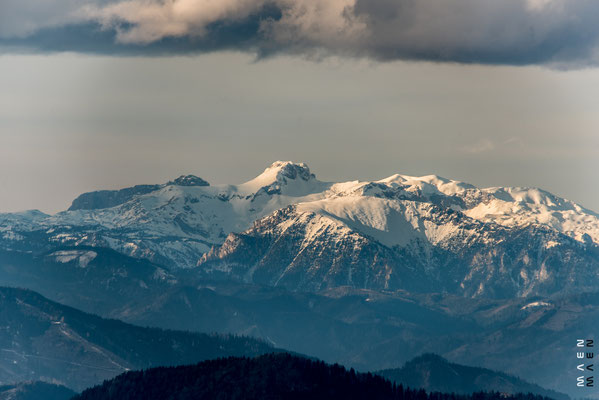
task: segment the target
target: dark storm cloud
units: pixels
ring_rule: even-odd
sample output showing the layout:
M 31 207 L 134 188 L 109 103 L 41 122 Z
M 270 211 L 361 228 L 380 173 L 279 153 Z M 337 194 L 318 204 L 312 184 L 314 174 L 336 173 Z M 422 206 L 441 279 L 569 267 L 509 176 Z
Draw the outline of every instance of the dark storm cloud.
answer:
M 367 23 L 370 39 L 367 49 L 372 56 L 381 59 L 417 59 L 498 64 L 531 64 L 552 62 L 582 64 L 594 64 L 597 60 L 596 56 L 599 34 L 599 2 L 573 0 L 569 1 L 551 0 L 528 1 L 514 0 L 452 0 L 446 1 L 424 0 L 356 0 L 354 11 L 356 15 Z
M 53 8 L 38 9 L 33 15 L 23 4 L 34 0 L 7 0 L 2 7 L 4 24 L 0 31 L 0 45 L 5 51 L 71 51 L 92 53 L 162 55 L 196 53 L 233 49 L 252 52 L 262 56 L 284 53 L 318 57 L 332 55 L 389 60 L 405 59 L 468 63 L 501 64 L 549 64 L 567 67 L 579 67 L 598 64 L 599 58 L 599 3 L 595 0 L 273 0 L 159 0 L 95 1 L 76 2 L 64 0 L 53 0 Z

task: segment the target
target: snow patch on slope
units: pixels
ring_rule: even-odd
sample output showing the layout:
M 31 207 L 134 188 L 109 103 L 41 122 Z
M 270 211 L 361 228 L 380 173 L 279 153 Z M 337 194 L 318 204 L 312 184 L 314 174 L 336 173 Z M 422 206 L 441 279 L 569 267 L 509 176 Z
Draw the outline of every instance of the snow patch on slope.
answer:
M 86 268 L 91 261 L 97 257 L 97 253 L 93 251 L 69 250 L 61 250 L 53 253 L 49 256 L 53 257 L 56 262 L 63 263 L 68 263 L 75 260 L 78 260 L 78 264 L 80 268 Z

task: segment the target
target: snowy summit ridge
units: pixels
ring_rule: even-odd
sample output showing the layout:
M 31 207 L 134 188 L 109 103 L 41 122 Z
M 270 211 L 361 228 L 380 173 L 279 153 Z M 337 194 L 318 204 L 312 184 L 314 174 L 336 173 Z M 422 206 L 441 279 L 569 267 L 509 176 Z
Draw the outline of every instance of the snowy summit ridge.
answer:
M 599 243 L 599 215 L 572 202 L 535 188 L 478 188 L 470 184 L 433 175 L 418 177 L 396 174 L 378 181 L 320 182 L 305 163 L 278 160 L 253 179 L 239 185 L 212 185 L 197 176 L 186 175 L 162 185 L 140 185 L 115 191 L 100 191 L 80 195 L 69 210 L 53 215 L 26 213 L 0 214 L 0 247 L 9 249 L 30 248 L 34 239 L 36 248 L 49 248 L 57 245 L 109 247 L 132 256 L 146 258 L 173 267 L 201 267 L 207 272 L 218 271 L 243 279 L 312 290 L 338 285 L 366 287 L 399 288 L 406 285 L 418 269 L 432 281 L 444 279 L 449 286 L 436 288 L 474 295 L 490 292 L 488 279 L 495 279 L 500 285 L 521 295 L 540 293 L 563 280 L 570 286 L 599 280 L 595 252 Z M 254 247 L 261 243 L 255 254 L 248 250 L 250 240 Z
M 279 182 L 283 181 L 284 182 L 286 178 L 293 179 L 301 179 L 305 181 L 316 178 L 314 174 L 311 173 L 307 164 L 303 163 L 295 163 L 291 161 L 275 161 L 272 165 L 265 169 L 263 173 L 256 178 L 256 180 L 263 179 L 271 179 L 274 175 L 274 179 Z
M 303 163 L 296 163 L 289 161 L 276 161 L 255 178 L 238 186 L 238 191 L 246 193 L 255 193 L 262 189 L 268 192 L 279 191 L 285 186 L 294 187 L 298 187 L 299 193 L 304 192 L 310 192 L 322 188 L 322 184 L 310 170 L 307 164 Z

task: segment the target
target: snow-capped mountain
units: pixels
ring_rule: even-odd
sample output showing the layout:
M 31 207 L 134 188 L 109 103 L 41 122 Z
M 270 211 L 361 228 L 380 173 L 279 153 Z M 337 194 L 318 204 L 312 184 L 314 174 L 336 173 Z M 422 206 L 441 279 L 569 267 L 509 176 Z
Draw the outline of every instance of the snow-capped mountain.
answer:
M 201 255 L 215 245 L 222 243 L 230 232 L 244 231 L 257 219 L 287 205 L 322 197 L 329 184 L 318 182 L 305 165 L 277 161 L 256 178 L 239 185 L 210 185 L 200 178 L 188 175 L 162 185 L 142 185 L 117 191 L 102 191 L 83 194 L 75 200 L 69 210 L 52 215 L 46 215 L 38 211 L 8 214 L 0 214 L 0 236 L 5 247 L 18 248 L 30 247 L 33 240 L 38 248 L 40 237 L 47 244 L 88 245 L 109 247 L 133 256 L 146 258 L 172 266 L 187 267 L 195 266 Z
M 50 216 L 36 211 L 0 215 L 0 243 L 5 249 L 44 248 L 55 244 L 105 246 L 127 254 L 178 267 L 199 267 L 200 272 L 213 277 L 222 276 L 297 289 L 316 290 L 343 285 L 366 288 L 449 291 L 467 295 L 522 296 L 592 288 L 599 280 L 599 215 L 574 203 L 538 189 L 526 188 L 479 188 L 465 183 L 434 176 L 415 177 L 396 175 L 377 181 L 332 183 L 319 181 L 306 165 L 280 161 L 274 163 L 256 178 L 238 185 L 210 185 L 199 177 L 185 176 L 161 185 L 143 185 L 121 190 L 87 193 L 75 200 L 69 210 Z
M 501 297 L 547 295 L 559 292 L 570 292 L 595 289 L 599 276 L 599 253 L 595 245 L 584 245 L 565 235 L 542 226 L 506 227 L 501 225 L 477 221 L 459 212 L 439 208 L 429 204 L 412 204 L 386 204 L 385 213 L 395 219 L 393 232 L 409 237 L 402 242 L 385 242 L 369 234 L 377 229 L 368 225 L 362 230 L 362 222 L 349 219 L 348 223 L 337 216 L 326 215 L 326 210 L 305 211 L 302 204 L 290 206 L 256 222 L 253 227 L 240 234 L 231 233 L 223 245 L 214 248 L 202 257 L 199 264 L 203 272 L 215 277 L 224 276 L 262 284 L 286 287 L 293 290 L 316 291 L 339 286 L 347 286 L 380 290 L 406 289 L 410 291 L 458 293 L 469 296 Z M 384 240 L 389 231 L 381 234 Z

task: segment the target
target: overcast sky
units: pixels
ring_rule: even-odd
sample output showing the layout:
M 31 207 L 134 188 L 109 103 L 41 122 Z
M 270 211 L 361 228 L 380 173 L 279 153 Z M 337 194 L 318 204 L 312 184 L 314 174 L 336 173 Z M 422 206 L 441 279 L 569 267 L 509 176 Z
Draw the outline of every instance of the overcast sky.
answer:
M 537 186 L 599 211 L 599 70 L 597 66 L 599 2 L 578 0 L 450 0 L 444 1 L 366 0 L 222 0 L 146 0 L 52 0 L 39 5 L 31 0 L 0 0 L 0 212 L 36 208 L 50 213 L 67 208 L 73 198 L 85 191 L 167 181 L 181 174 L 193 173 L 213 183 L 239 183 L 255 176 L 276 159 L 304 161 L 321 180 L 378 179 L 397 173 L 417 175 L 435 174 L 484 186 Z

